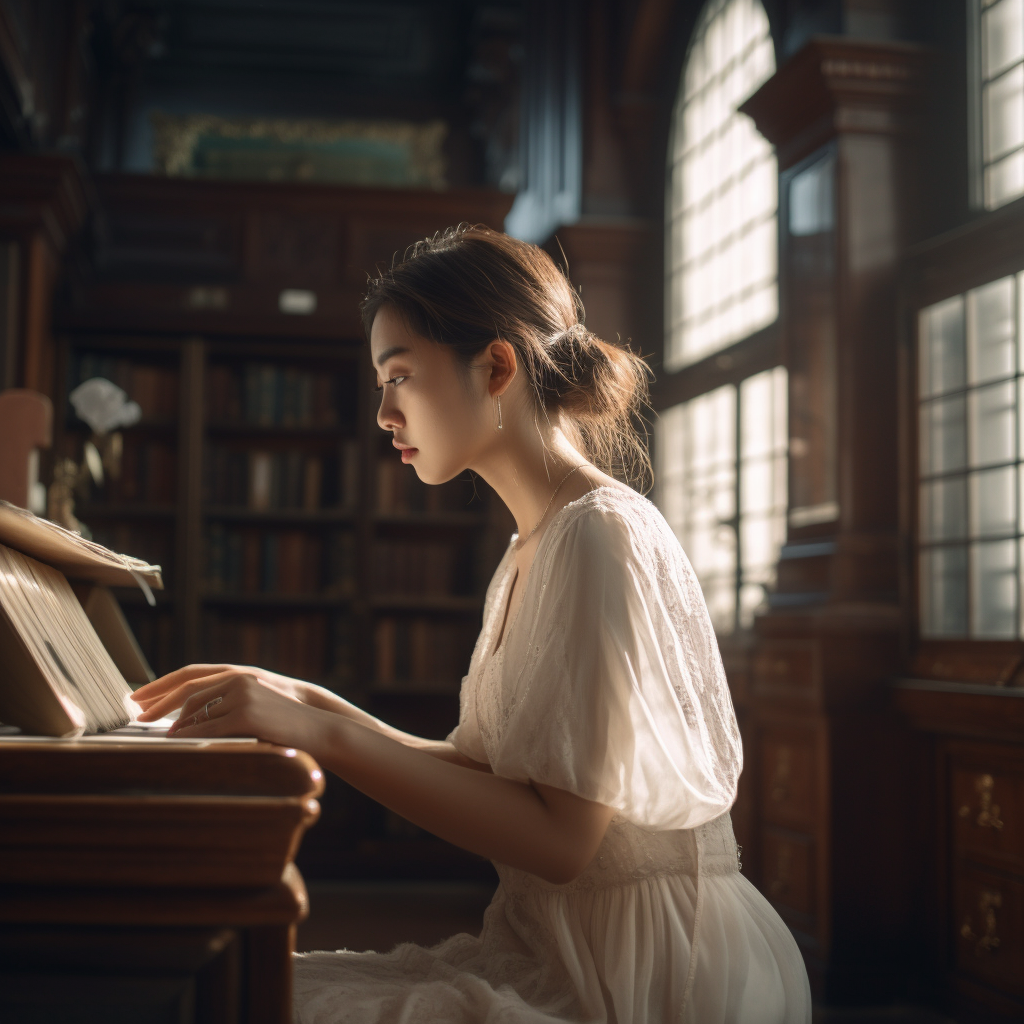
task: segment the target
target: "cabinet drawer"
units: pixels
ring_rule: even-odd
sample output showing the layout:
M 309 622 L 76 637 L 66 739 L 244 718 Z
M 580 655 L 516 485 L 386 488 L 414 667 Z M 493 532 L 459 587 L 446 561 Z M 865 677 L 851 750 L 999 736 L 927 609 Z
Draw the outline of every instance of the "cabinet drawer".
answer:
M 812 641 L 771 640 L 762 642 L 754 656 L 752 672 L 752 688 L 755 696 L 788 699 L 804 704 L 816 704 L 820 702 L 820 660 L 816 643 Z
M 994 759 L 958 757 L 951 764 L 951 815 L 954 831 L 954 842 L 957 853 L 996 867 L 1024 875 L 1024 774 L 1017 774 Z
M 955 924 L 957 944 L 957 964 L 960 971 L 1010 994 L 1024 996 L 1024 881 L 962 864 L 957 872 L 955 883 Z
M 794 827 L 804 831 L 813 831 L 817 822 L 818 789 L 821 767 L 818 763 L 815 734 L 808 730 L 780 728 L 765 728 L 760 737 L 760 774 L 762 815 L 766 822 Z
M 786 910 L 792 911 L 804 919 L 793 922 L 807 929 L 816 912 L 815 844 L 812 837 L 775 828 L 768 827 L 763 830 L 763 875 L 765 896 L 787 917 Z

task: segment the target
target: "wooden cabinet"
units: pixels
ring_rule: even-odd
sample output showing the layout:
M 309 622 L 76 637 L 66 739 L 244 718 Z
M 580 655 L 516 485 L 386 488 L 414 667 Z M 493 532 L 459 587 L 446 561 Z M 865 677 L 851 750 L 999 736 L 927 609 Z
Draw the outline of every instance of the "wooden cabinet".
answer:
M 130 1021 L 198 1024 L 284 1024 L 291 1019 L 291 963 L 295 925 L 307 912 L 307 894 L 293 860 L 304 831 L 316 821 L 323 782 L 320 770 L 306 754 L 258 743 L 208 745 L 55 742 L 0 744 L 0 974 L 4 1020 L 17 1024 Z
M 937 930 L 937 941 L 922 934 L 919 941 L 931 951 L 931 970 L 946 982 L 949 997 L 970 1020 L 980 1013 L 1016 1021 L 1024 1015 L 1024 822 L 1024 689 L 910 680 L 898 684 L 894 699 L 908 721 L 931 737 L 934 821 L 922 838 L 919 855 L 931 888 L 924 898 L 937 909 L 928 924 Z

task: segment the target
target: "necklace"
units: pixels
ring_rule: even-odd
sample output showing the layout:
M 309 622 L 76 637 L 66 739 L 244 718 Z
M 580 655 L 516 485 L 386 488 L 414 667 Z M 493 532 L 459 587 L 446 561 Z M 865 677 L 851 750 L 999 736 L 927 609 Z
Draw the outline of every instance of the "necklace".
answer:
M 515 549 L 520 550 L 525 546 L 544 520 L 549 509 L 554 499 L 561 487 L 569 477 L 587 463 L 583 463 L 575 466 L 566 474 L 558 484 L 553 492 L 549 501 L 537 523 L 526 537 L 516 542 Z

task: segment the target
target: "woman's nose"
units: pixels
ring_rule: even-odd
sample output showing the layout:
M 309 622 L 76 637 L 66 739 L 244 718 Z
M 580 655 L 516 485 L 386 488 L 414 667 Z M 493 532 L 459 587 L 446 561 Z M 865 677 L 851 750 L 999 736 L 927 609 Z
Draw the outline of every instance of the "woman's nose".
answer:
M 385 385 L 377 415 L 378 425 L 384 430 L 392 430 L 404 426 L 404 419 L 395 407 L 387 386 Z

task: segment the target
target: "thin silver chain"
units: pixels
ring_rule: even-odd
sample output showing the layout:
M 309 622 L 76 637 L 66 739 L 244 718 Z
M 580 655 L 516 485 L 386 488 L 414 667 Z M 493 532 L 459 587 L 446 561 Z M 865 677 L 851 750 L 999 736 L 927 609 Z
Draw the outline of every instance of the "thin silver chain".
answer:
M 537 523 L 527 536 L 516 543 L 516 550 L 522 549 L 537 530 L 543 521 L 554 499 L 561 487 L 570 476 L 579 469 L 583 467 L 587 463 L 582 463 L 573 467 L 562 479 L 558 484 L 553 492 L 549 501 Z

